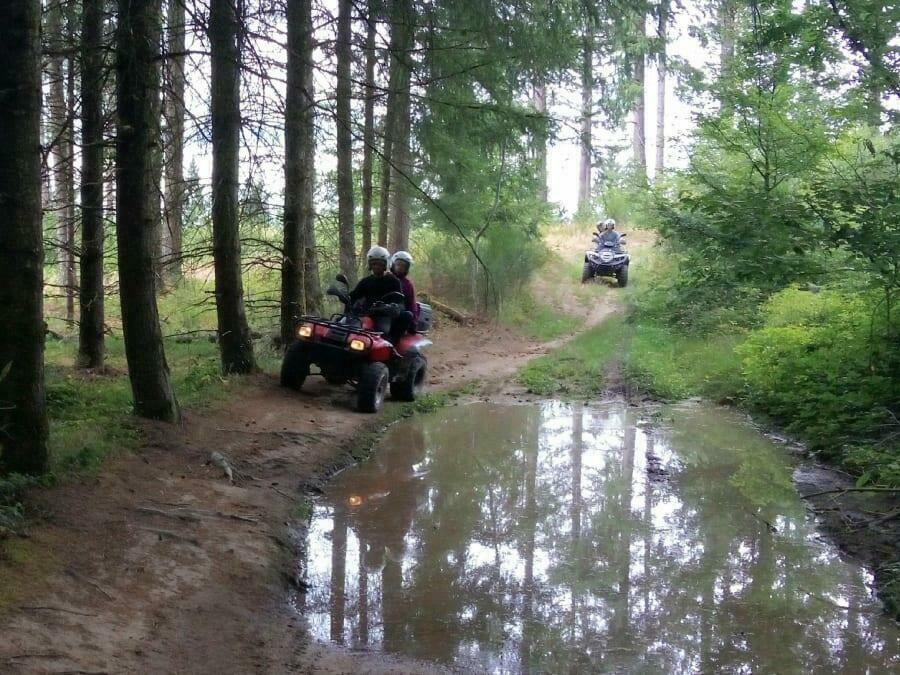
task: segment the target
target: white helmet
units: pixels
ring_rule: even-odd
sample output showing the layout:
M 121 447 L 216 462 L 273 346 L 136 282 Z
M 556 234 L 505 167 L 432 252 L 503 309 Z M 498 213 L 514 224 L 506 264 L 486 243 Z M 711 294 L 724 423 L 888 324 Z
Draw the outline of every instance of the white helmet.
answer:
M 387 265 L 389 264 L 391 255 L 388 250 L 381 246 L 372 246 L 367 253 L 367 262 L 370 262 L 374 260 L 381 260 Z
M 405 261 L 410 268 L 413 263 L 412 255 L 406 251 L 396 251 L 391 258 L 390 262 L 391 268 L 398 261 Z
M 611 218 L 607 218 L 603 223 L 604 230 L 605 229 L 614 229 L 616 225 L 616 221 Z

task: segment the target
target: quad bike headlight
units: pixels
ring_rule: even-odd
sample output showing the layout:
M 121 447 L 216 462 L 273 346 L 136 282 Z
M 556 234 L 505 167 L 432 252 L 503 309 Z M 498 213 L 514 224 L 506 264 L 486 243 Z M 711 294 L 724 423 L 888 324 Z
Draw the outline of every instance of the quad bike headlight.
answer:
M 363 351 L 365 348 L 365 344 L 362 340 L 358 339 L 352 339 L 349 344 L 349 348 L 354 351 Z
M 297 332 L 298 338 L 308 338 L 312 337 L 313 333 L 313 326 L 309 324 L 303 324 L 298 327 Z

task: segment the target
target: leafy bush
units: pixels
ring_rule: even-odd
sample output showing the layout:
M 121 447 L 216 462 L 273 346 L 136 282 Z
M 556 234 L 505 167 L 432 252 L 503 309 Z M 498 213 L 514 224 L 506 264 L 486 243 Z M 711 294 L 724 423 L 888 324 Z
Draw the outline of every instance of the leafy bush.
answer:
M 4 530 L 13 530 L 20 524 L 25 512 L 20 502 L 21 493 L 36 482 L 35 478 L 13 473 L 0 477 L 0 533 Z
M 894 368 L 878 356 L 883 350 L 878 323 L 877 305 L 866 296 L 834 291 L 811 293 L 792 288 L 774 295 L 764 306 L 765 325 L 751 334 L 745 343 L 737 348 L 748 389 L 749 401 L 785 424 L 789 430 L 803 435 L 817 449 L 833 448 L 846 444 L 857 445 L 879 441 L 892 421 L 900 394 Z

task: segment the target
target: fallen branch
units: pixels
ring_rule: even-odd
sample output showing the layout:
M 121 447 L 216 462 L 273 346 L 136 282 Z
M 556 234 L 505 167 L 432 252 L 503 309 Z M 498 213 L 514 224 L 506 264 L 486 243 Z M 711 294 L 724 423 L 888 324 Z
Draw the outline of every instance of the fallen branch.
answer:
M 109 600 L 115 600 L 115 597 L 104 589 L 99 583 L 71 569 L 67 569 L 66 573 L 78 581 L 88 584 L 104 596 Z
M 136 507 L 135 510 L 141 512 L 189 521 L 199 521 L 203 517 L 213 517 L 225 519 L 230 519 L 255 524 L 259 523 L 259 519 L 251 516 L 213 511 L 195 510 L 197 509 L 188 510 L 186 505 L 184 506 L 176 506 L 177 511 L 167 511 L 150 507 L 142 506 Z
M 847 487 L 841 488 L 831 489 L 813 493 L 806 495 L 802 495 L 801 498 L 806 499 L 829 494 L 834 494 L 838 493 L 843 494 L 849 492 L 879 492 L 900 494 L 900 488 L 876 487 Z
M 198 521 L 199 517 L 191 513 L 183 512 L 173 512 L 147 507 L 135 507 L 134 511 L 151 515 L 155 515 L 187 521 Z
M 20 609 L 28 611 L 52 611 L 88 617 L 95 617 L 96 614 L 87 613 L 74 610 L 70 610 L 65 608 L 49 606 L 20 606 Z
M 458 323 L 465 325 L 471 322 L 471 317 L 458 310 L 430 297 L 428 303 L 435 309 Z

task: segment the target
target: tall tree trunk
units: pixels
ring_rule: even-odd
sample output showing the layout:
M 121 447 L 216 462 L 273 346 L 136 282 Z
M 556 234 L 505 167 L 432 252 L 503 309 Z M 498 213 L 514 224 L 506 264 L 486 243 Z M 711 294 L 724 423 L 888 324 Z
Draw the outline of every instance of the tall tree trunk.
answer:
M 396 161 L 395 154 L 402 118 L 404 82 L 408 82 L 408 52 L 412 38 L 411 21 L 412 10 L 406 0 L 396 0 L 392 3 L 391 20 L 391 36 L 389 46 L 390 69 L 385 117 L 383 123 L 383 141 L 378 226 L 378 244 L 384 246 L 388 243 L 389 214 L 394 198 L 393 192 L 397 189 L 396 181 L 397 173 L 392 166 Z
M 312 0 L 298 0 L 287 4 L 287 86 L 285 116 L 285 183 L 284 246 L 281 276 L 281 337 L 283 346 L 289 345 L 294 338 L 294 326 L 296 318 L 305 312 L 313 313 L 319 310 L 321 302 L 314 224 L 315 142 L 312 55 L 314 44 L 311 15 Z
M 659 40 L 659 51 L 657 63 L 657 82 L 656 143 L 655 178 L 661 177 L 665 167 L 665 129 L 666 99 L 667 69 L 667 29 L 669 18 L 669 0 L 660 0 L 658 11 L 657 35 Z
M 74 226 L 72 222 L 72 210 L 74 206 L 74 185 L 72 147 L 73 134 L 72 121 L 69 116 L 72 105 L 72 91 L 66 96 L 72 69 L 70 60 L 66 69 L 66 58 L 61 54 L 66 50 L 68 42 L 64 0 L 57 0 L 48 6 L 46 30 L 48 49 L 51 53 L 48 66 L 49 86 L 48 91 L 49 139 L 52 144 L 51 151 L 53 159 L 53 199 L 51 208 L 56 222 L 56 244 L 58 251 L 58 284 L 61 289 L 66 309 L 66 320 L 71 327 L 75 316 L 71 302 L 70 273 L 73 248 L 69 235 Z
M 212 76 L 211 80 L 212 168 L 212 203 L 213 249 L 215 272 L 215 287 L 219 342 L 223 371 L 227 373 L 248 373 L 255 369 L 252 342 L 244 308 L 241 268 L 241 245 L 239 231 L 238 202 L 240 124 L 240 67 L 239 22 L 234 0 L 212 0 L 210 4 L 209 33 L 211 52 Z
M 75 132 L 74 128 L 76 91 L 76 74 L 75 61 L 78 15 L 74 0 L 68 0 L 65 7 L 66 23 L 66 47 L 69 52 L 67 59 L 66 82 L 66 105 L 67 133 L 65 139 L 68 146 L 66 153 L 68 157 L 66 172 L 65 240 L 63 249 L 65 253 L 64 277 L 66 308 L 66 320 L 69 327 L 75 324 L 75 298 L 78 288 L 78 282 L 75 263 L 76 259 L 75 232 L 76 227 L 75 180 Z
M 167 0 L 167 65 L 168 83 L 164 105 L 164 117 L 166 126 L 164 167 L 165 175 L 165 215 L 164 226 L 166 231 L 165 270 L 168 278 L 175 280 L 182 278 L 182 252 L 185 187 L 183 164 L 184 160 L 185 98 L 186 83 L 184 71 L 185 57 L 185 13 L 184 0 Z
M 547 135 L 543 131 L 535 141 L 535 146 L 534 151 L 537 164 L 537 173 L 539 197 L 544 203 L 548 200 L 547 167 Z M 546 90 L 546 85 L 543 81 L 539 81 L 534 84 L 532 99 L 536 113 L 545 118 L 547 113 Z
M 81 205 L 81 256 L 80 313 L 78 365 L 88 368 L 100 368 L 104 363 L 104 290 L 103 257 L 104 232 L 103 221 L 103 113 L 102 109 L 103 61 L 103 0 L 83 0 L 81 59 L 81 81 L 82 103 L 81 127 L 82 135 Z
M 351 280 L 355 279 L 357 272 L 355 236 L 352 157 L 351 104 L 351 77 L 352 51 L 351 14 L 353 5 L 352 0 L 339 0 L 336 49 L 337 59 L 336 114 L 338 218 L 340 269 Z
M 719 0 L 718 9 L 718 24 L 720 44 L 720 71 L 719 75 L 720 79 L 727 78 L 730 74 L 730 64 L 734 57 L 735 43 L 734 25 L 735 17 L 735 13 L 734 0 Z
M 409 215 L 410 185 L 409 180 L 412 170 L 410 143 L 411 121 L 410 72 L 408 68 L 403 68 L 403 76 L 398 94 L 398 106 L 395 129 L 392 174 L 391 183 L 393 187 L 391 205 L 389 247 L 392 251 L 409 249 L 410 219 Z
M 364 120 L 363 143 L 362 186 L 362 236 L 363 240 L 361 260 L 365 260 L 365 254 L 372 245 L 372 216 L 374 137 L 374 109 L 376 93 L 375 88 L 375 67 L 377 59 L 376 46 L 376 13 L 374 0 L 369 0 L 368 8 L 367 26 L 365 48 Z
M 154 231 L 159 229 L 153 219 L 152 198 L 155 194 L 152 171 L 154 149 L 158 142 L 159 132 L 158 96 L 159 86 L 157 66 L 161 26 L 159 0 L 118 0 L 118 20 L 116 37 L 117 67 L 116 220 L 121 311 L 126 353 L 136 413 L 142 416 L 172 422 L 180 420 L 180 410 L 173 391 L 165 356 L 156 301 L 154 262 Z
M 591 191 L 592 137 L 593 79 L 593 52 L 594 46 L 593 31 L 592 27 L 586 27 L 582 42 L 581 93 L 580 165 L 579 178 L 578 211 L 584 213 L 590 209 Z
M 3 206 L 4 222 L 0 230 L 0 316 L 3 326 L 0 337 L 0 466 L 3 470 L 37 474 L 48 469 L 48 426 L 45 409 L 44 376 L 43 261 L 41 193 L 41 136 L 40 121 L 41 99 L 41 49 L 40 34 L 41 4 L 39 0 L 19 0 L 0 3 L 0 111 L 0 127 L 5 137 L 0 146 L 0 202 Z
M 645 36 L 645 15 L 641 11 L 635 22 L 634 35 L 640 42 L 640 51 L 634 56 L 633 71 L 633 81 L 635 93 L 635 105 L 633 111 L 633 136 L 632 140 L 633 158 L 638 180 L 645 181 L 647 164 L 646 155 L 645 64 L 645 57 L 643 43 Z

